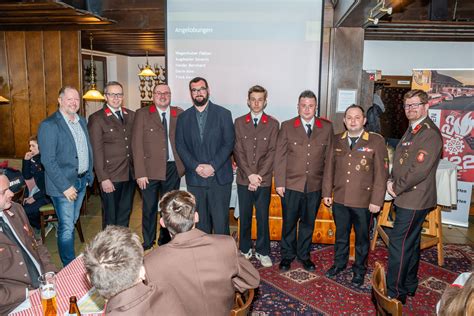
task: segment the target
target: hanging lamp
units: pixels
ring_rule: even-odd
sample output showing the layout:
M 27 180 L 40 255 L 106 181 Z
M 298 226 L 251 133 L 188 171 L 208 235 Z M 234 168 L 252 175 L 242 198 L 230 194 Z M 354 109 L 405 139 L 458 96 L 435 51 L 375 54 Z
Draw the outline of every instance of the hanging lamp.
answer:
M 91 32 L 90 35 L 90 42 L 91 62 L 91 70 L 90 89 L 83 95 L 83 99 L 87 101 L 102 101 L 106 99 L 104 97 L 96 88 L 94 69 L 93 50 L 92 41 L 93 43 L 93 36 Z

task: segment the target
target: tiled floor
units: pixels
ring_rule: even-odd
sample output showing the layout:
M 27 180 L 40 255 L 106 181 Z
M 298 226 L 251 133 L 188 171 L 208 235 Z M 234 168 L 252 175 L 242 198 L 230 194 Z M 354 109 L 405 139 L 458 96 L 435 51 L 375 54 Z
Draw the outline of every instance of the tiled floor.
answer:
M 81 223 L 86 243 L 81 243 L 76 232 L 75 246 L 76 254 L 77 254 L 83 251 L 86 244 L 89 241 L 94 237 L 97 232 L 101 230 L 101 210 L 100 197 L 92 195 L 89 199 L 87 206 L 87 215 L 81 217 Z M 455 243 L 470 244 L 474 245 L 474 216 L 470 216 L 469 220 L 470 224 L 469 228 L 465 228 L 452 226 L 443 225 L 443 243 Z M 130 222 L 130 226 L 132 230 L 141 236 L 141 196 L 136 191 L 133 209 Z M 53 262 L 59 267 L 61 267 L 54 229 L 46 238 L 46 245 L 50 252 L 51 253 Z M 231 216 L 230 221 L 231 233 L 237 231 L 237 221 Z

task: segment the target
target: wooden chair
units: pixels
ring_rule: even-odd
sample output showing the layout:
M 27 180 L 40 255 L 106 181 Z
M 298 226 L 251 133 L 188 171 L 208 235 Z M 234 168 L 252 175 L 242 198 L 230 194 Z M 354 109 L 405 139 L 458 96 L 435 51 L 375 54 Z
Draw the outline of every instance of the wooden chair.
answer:
M 234 305 L 231 311 L 230 315 L 233 316 L 244 316 L 248 315 L 249 310 L 251 302 L 253 301 L 254 295 L 254 289 L 251 289 L 242 294 L 239 292 L 235 292 L 234 303 Z
M 16 203 L 22 204 L 24 198 L 24 194 L 26 185 L 23 185 L 20 190 L 16 192 L 12 198 L 12 201 Z
M 424 249 L 437 245 L 438 263 L 439 266 L 444 265 L 443 242 L 442 237 L 441 208 L 438 206 L 435 210 L 431 211 L 426 217 L 422 230 L 420 249 Z M 377 238 L 379 235 L 388 247 L 389 242 L 389 238 L 383 227 L 393 228 L 395 215 L 392 211 L 392 202 L 385 202 L 382 210 L 379 216 L 373 238 L 371 242 L 371 250 L 375 249 Z
M 402 316 L 402 303 L 396 299 L 389 298 L 387 295 L 387 289 L 386 285 L 385 272 L 383 267 L 379 262 L 375 262 L 375 267 L 372 276 L 371 280 L 372 286 L 372 293 L 375 299 L 376 311 L 377 315 L 389 315 Z
M 57 214 L 56 213 L 54 206 L 50 203 L 40 207 L 40 225 L 41 237 L 43 244 L 45 241 L 45 229 L 47 224 L 51 222 L 56 222 L 58 221 L 57 217 L 52 216 Z M 80 215 L 75 225 L 77 231 L 81 242 L 84 243 L 84 238 L 80 221 Z

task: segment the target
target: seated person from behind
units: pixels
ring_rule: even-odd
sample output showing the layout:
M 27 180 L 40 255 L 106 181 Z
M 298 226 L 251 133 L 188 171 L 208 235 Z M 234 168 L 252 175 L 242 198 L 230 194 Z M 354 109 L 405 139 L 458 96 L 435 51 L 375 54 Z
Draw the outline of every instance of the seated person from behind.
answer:
M 35 240 L 33 231 L 28 223 L 28 219 L 22 206 L 11 201 L 13 193 L 10 189 L 10 183 L 8 179 L 4 174 L 0 172 L 0 265 L 1 269 L 0 278 L 0 315 L 6 315 L 22 302 L 28 297 L 28 291 L 39 287 L 38 277 L 45 272 L 53 271 L 57 271 L 56 267 L 51 263 L 49 254 L 46 248 Z
M 91 283 L 107 301 L 106 310 L 106 315 L 138 315 L 142 316 L 149 315 L 185 315 L 184 310 L 177 298 L 177 294 L 169 287 L 150 276 L 149 271 L 144 266 L 144 254 L 140 239 L 137 234 L 131 232 L 129 228 L 110 225 L 97 234 L 84 250 L 84 263 Z M 149 267 L 154 270 L 155 262 L 150 262 Z M 146 257 L 145 262 L 149 262 L 150 257 Z
M 22 166 L 22 173 L 27 184 L 27 188 L 25 191 L 25 197 L 23 201 L 23 206 L 28 217 L 31 226 L 37 230 L 40 230 L 40 207 L 49 203 L 51 203 L 45 192 L 45 183 L 44 168 L 40 161 L 40 154 L 36 135 L 29 138 L 29 146 L 30 150 L 25 155 Z M 50 223 L 48 227 L 52 227 Z
M 260 279 L 259 274 L 252 264 L 241 255 L 233 238 L 226 235 L 210 235 L 194 227 L 199 220 L 196 205 L 195 197 L 189 192 L 175 190 L 164 195 L 159 204 L 161 213 L 160 224 L 168 228 L 171 237 L 171 241 L 148 254 L 145 267 L 150 276 L 159 284 L 169 284 L 165 291 L 174 290 L 178 295 L 178 300 L 184 304 L 187 315 L 228 315 L 233 307 L 233 299 L 236 291 L 243 292 L 249 289 L 258 287 Z

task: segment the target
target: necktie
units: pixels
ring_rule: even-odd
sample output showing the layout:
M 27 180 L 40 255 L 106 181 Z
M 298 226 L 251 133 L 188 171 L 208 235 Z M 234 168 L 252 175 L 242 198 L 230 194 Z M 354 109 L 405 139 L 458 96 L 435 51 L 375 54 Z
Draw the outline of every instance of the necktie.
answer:
M 124 120 L 120 110 L 116 111 L 115 113 L 120 120 L 123 125 L 124 121 Z
M 21 245 L 19 240 L 15 236 L 10 227 L 4 220 L 0 215 L 0 229 L 6 236 L 9 239 L 16 244 L 19 249 L 21 250 L 23 259 L 24 259 L 28 272 L 30 276 L 32 285 L 36 288 L 39 286 L 38 278 L 40 274 L 34 264 L 30 256 L 24 249 Z
M 258 118 L 254 118 L 253 121 L 254 119 L 254 127 L 256 128 L 258 124 Z
M 413 132 L 412 134 L 413 130 L 411 124 L 408 129 L 408 133 L 405 139 L 406 142 L 411 141 L 411 140 L 413 136 Z
M 306 124 L 307 130 L 307 134 L 308 138 L 310 138 L 312 133 L 311 124 Z
M 350 146 L 350 150 L 351 149 L 355 146 L 357 142 L 359 137 L 349 137 L 351 142 Z
M 168 134 L 167 127 L 166 113 L 164 111 L 162 114 L 162 122 L 164 129 L 165 136 L 166 152 L 166 161 L 170 160 L 169 159 L 169 152 L 168 148 L 169 144 Z

